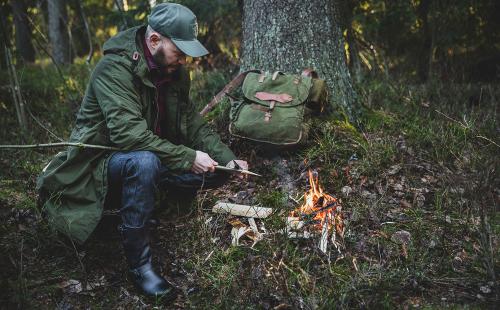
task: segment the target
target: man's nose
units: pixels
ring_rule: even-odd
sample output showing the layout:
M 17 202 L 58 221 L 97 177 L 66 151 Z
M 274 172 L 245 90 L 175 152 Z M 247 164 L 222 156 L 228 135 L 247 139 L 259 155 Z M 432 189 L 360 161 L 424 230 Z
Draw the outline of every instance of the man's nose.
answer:
M 181 55 L 178 59 L 178 63 L 182 65 L 185 65 L 186 63 L 186 57 L 184 54 L 182 57 Z

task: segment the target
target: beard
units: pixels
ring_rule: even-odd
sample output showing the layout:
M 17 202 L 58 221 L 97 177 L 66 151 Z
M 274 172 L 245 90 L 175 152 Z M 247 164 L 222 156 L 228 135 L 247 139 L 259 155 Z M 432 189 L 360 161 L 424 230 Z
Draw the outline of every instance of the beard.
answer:
M 169 65 L 166 61 L 166 59 L 165 54 L 163 49 L 159 49 L 154 53 L 152 55 L 155 62 L 159 67 L 160 71 L 166 74 L 170 74 L 176 71 L 181 66 L 177 65 Z

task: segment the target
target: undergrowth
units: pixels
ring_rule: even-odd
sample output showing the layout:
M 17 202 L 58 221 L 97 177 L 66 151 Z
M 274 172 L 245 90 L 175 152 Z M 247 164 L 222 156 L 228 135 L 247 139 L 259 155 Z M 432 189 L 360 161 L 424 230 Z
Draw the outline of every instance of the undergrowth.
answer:
M 189 308 L 349 308 L 437 307 L 492 306 L 498 299 L 499 249 L 498 238 L 500 230 L 498 213 L 499 179 L 498 101 L 500 90 L 497 85 L 442 83 L 436 80 L 424 85 L 409 85 L 388 80 L 369 79 L 357 85 L 359 98 L 366 107 L 359 129 L 342 120 L 327 116 L 317 120 L 308 146 L 287 158 L 291 163 L 317 170 L 324 190 L 341 198 L 346 228 L 340 252 L 332 248 L 327 256 L 317 249 L 317 239 L 289 239 L 282 231 L 285 225 L 283 215 L 290 211 L 289 192 L 268 184 L 280 175 L 264 164 L 265 160 L 246 149 L 237 150 L 244 158 L 254 158 L 249 164 L 265 175 L 262 180 L 254 181 L 254 202 L 277 210 L 276 214 L 262 222 L 268 231 L 266 237 L 254 245 L 231 246 L 229 226 L 225 217 L 217 217 L 207 210 L 216 199 L 217 192 L 208 195 L 188 216 L 174 219 L 159 239 L 158 255 L 166 260 L 164 274 L 173 274 L 173 262 L 180 277 L 196 284 L 196 289 L 187 290 L 183 306 Z M 36 307 L 48 304 L 52 306 L 68 301 L 82 305 L 106 307 L 121 305 L 125 300 L 140 308 L 142 304 L 123 292 L 123 287 L 131 291 L 123 277 L 124 266 L 118 239 L 91 244 L 82 252 L 64 242 L 61 237 L 51 231 L 36 209 L 36 175 L 58 150 L 2 151 L 0 163 L 0 214 L 5 223 L 0 230 L 1 262 L 1 303 L 15 307 Z M 88 68 L 82 64 L 64 69 L 64 83 L 54 68 L 25 67 L 20 74 L 22 90 L 32 112 L 45 127 L 63 139 L 68 138 L 88 75 Z M 0 97 L 0 120 L 4 127 L 0 134 L 1 143 L 17 144 L 54 141 L 54 137 L 31 120 L 31 131 L 23 134 L 18 128 L 9 93 L 3 91 Z M 223 86 L 229 77 L 220 72 L 205 73 L 196 71 L 192 75 L 192 98 L 200 110 Z M 91 279 L 103 273 L 110 284 L 84 296 L 62 293 L 59 282 L 69 279 Z M 221 106 L 207 117 L 227 138 L 227 107 Z M 403 230 L 410 240 L 402 242 L 398 237 Z M 231 186 L 237 189 L 242 185 L 237 182 Z M 1 83 L 6 84 L 6 77 L 2 74 Z

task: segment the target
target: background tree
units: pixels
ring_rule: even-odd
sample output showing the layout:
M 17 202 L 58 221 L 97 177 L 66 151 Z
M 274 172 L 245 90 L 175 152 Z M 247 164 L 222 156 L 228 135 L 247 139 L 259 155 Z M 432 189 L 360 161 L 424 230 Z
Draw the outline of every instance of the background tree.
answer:
M 26 4 L 24 0 L 10 0 L 10 2 L 12 9 L 14 23 L 15 33 L 16 48 L 19 58 L 26 62 L 35 62 L 35 52 L 32 44 L 31 37 L 31 31 L 28 20 L 27 15 L 27 8 Z
M 72 63 L 73 57 L 71 50 L 70 42 L 68 34 L 67 20 L 68 20 L 66 5 L 66 0 L 48 0 L 48 17 L 49 21 L 48 30 L 54 59 L 57 64 L 67 64 Z
M 322 0 L 302 1 L 270 0 L 272 1 L 255 0 L 251 1 L 244 1 L 243 12 L 243 47 L 241 63 L 242 70 L 259 68 L 271 71 L 300 72 L 303 68 L 310 67 L 315 69 L 321 77 L 326 80 L 332 92 L 331 100 L 342 107 L 352 121 L 359 108 L 356 103 L 356 94 L 353 88 L 344 50 L 344 39 L 341 32 L 339 16 L 336 9 L 337 1 Z

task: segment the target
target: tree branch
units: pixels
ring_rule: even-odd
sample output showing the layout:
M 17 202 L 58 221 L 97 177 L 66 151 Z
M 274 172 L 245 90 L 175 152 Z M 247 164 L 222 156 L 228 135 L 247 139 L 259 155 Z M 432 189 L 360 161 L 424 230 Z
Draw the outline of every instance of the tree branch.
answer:
M 61 142 L 57 143 L 47 143 L 43 144 L 21 145 L 0 145 L 0 149 L 16 149 L 39 148 L 47 148 L 54 147 L 71 146 L 83 148 L 90 148 L 107 150 L 120 151 L 121 149 L 114 147 L 105 146 L 99 145 L 95 145 L 79 143 L 64 142 Z

